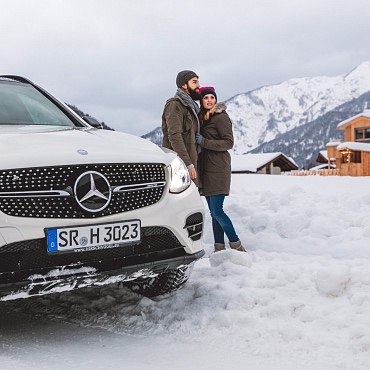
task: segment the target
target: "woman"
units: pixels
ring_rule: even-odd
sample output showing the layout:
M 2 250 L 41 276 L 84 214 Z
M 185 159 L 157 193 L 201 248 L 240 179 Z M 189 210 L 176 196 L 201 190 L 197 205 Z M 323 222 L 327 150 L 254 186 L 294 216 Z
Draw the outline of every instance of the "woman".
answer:
M 223 204 L 225 196 L 229 195 L 231 179 L 231 159 L 228 150 L 233 147 L 233 141 L 232 123 L 226 111 L 226 105 L 223 103 L 217 103 L 217 96 L 214 87 L 201 87 L 199 90 L 201 94 L 201 106 L 199 117 L 201 126 L 200 133 L 196 133 L 196 141 L 202 148 L 200 155 L 200 175 L 202 184 L 202 188 L 201 192 L 205 197 L 208 204 L 212 219 L 212 225 L 214 237 L 214 252 L 225 250 L 224 234 L 226 234 L 231 248 L 240 251 L 246 252 L 239 239 L 236 233 L 232 222 L 223 209 Z

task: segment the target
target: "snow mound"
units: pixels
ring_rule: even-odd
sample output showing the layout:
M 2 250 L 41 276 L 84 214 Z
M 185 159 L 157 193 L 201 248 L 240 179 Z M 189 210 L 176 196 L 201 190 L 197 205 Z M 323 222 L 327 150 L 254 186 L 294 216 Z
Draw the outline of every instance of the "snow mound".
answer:
M 344 293 L 350 281 L 350 270 L 345 266 L 337 266 L 335 267 L 323 268 L 317 271 L 316 280 L 316 288 L 319 293 L 329 296 L 338 297 Z
M 251 267 L 252 263 L 252 259 L 250 255 L 247 253 L 234 250 L 230 249 L 226 249 L 228 250 L 220 251 L 211 255 L 209 260 L 212 267 L 217 267 L 225 263 L 229 262 L 235 265 L 239 265 L 247 267 Z

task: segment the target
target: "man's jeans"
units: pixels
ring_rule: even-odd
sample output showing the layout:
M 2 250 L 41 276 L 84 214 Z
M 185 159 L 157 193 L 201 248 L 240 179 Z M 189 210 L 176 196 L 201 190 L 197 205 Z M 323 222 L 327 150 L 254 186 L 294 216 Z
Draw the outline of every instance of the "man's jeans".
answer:
M 205 197 L 208 204 L 212 219 L 212 225 L 215 243 L 225 244 L 224 238 L 224 234 L 226 234 L 229 242 L 235 242 L 239 240 L 239 238 L 236 233 L 233 225 L 230 219 L 224 211 L 223 208 L 223 203 L 226 195 L 221 194 L 219 195 L 213 195 Z

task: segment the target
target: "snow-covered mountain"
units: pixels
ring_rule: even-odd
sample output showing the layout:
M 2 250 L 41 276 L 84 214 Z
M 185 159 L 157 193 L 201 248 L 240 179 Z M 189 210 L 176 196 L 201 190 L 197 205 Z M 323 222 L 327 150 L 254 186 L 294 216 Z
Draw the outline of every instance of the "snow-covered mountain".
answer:
M 354 116 L 365 109 L 363 107 L 370 107 L 370 90 L 357 98 L 343 104 L 322 115 L 316 119 L 305 124 L 297 127 L 285 133 L 279 134 L 271 141 L 265 142 L 251 151 L 251 153 L 261 153 L 282 152 L 287 156 L 293 158 L 300 168 L 309 168 L 316 165 L 316 159 L 320 151 L 326 149 L 326 144 L 331 141 L 339 141 L 344 140 L 344 131 L 337 129 L 337 125 L 342 121 Z
M 365 62 L 349 73 L 334 77 L 323 77 L 300 78 L 291 79 L 277 85 L 265 86 L 249 92 L 237 95 L 226 101 L 227 110 L 234 125 L 234 136 L 235 140 L 234 151 L 237 154 L 248 152 L 261 145 L 274 139 L 278 134 L 282 134 L 313 121 L 337 107 L 360 96 L 370 90 L 370 62 Z
M 290 79 L 280 84 L 262 87 L 249 92 L 236 95 L 226 101 L 227 111 L 233 123 L 235 145 L 233 149 L 235 155 L 250 152 L 258 153 L 270 151 L 280 151 L 291 157 L 301 166 L 306 166 L 311 162 L 318 151 L 325 149 L 325 143 L 334 138 L 341 138 L 342 132 L 335 131 L 338 122 L 362 111 L 366 105 L 370 106 L 370 95 L 366 94 L 370 89 L 370 60 L 361 64 L 349 73 L 334 77 L 325 76 Z M 162 135 L 160 126 L 143 137 L 160 145 Z M 305 143 L 310 143 L 310 147 L 305 150 Z

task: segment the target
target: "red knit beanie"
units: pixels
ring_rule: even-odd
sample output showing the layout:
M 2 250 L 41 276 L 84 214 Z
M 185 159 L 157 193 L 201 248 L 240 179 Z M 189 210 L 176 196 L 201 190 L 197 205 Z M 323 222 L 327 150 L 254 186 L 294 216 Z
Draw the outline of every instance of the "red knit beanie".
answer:
M 215 98 L 217 102 L 217 95 L 215 91 L 215 88 L 211 86 L 204 86 L 199 88 L 199 91 L 201 95 L 201 99 L 203 99 L 204 96 L 208 94 L 212 94 Z

